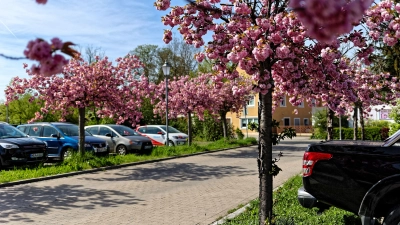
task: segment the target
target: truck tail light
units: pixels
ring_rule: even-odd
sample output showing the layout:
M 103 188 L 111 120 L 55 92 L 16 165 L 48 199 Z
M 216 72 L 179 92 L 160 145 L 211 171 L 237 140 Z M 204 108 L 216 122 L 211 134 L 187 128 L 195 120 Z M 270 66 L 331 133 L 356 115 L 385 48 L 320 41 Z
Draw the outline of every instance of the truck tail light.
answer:
M 311 176 L 313 168 L 317 161 L 322 160 L 328 160 L 332 158 L 332 154 L 327 153 L 311 152 L 305 152 L 303 158 L 303 177 Z

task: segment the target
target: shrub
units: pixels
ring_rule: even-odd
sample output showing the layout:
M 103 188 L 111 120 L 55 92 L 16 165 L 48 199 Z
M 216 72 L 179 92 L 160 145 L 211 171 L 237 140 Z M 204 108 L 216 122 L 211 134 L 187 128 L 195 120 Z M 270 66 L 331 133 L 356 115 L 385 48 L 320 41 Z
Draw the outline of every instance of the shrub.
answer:
M 389 135 L 391 135 L 395 133 L 396 131 L 400 130 L 400 124 L 396 123 L 392 123 L 391 125 L 390 123 L 389 130 Z
M 244 135 L 242 131 L 238 128 L 236 128 L 235 132 L 237 136 L 238 139 L 241 140 L 244 138 Z
M 389 128 L 387 127 L 382 127 L 380 133 L 381 133 L 381 137 L 383 141 L 384 140 L 388 138 L 389 136 Z
M 179 118 L 171 119 L 167 122 L 169 123 L 168 125 L 173 127 L 177 129 L 182 132 L 187 134 L 188 133 L 188 129 L 187 122 L 188 121 L 186 117 L 181 117 Z
M 367 127 L 364 129 L 365 133 L 365 140 L 369 140 L 378 141 L 383 140 L 383 137 L 381 132 L 382 128 L 378 127 Z M 342 139 L 345 140 L 352 140 L 354 135 L 354 129 L 352 128 L 342 128 Z M 334 128 L 333 131 L 333 135 L 334 139 L 338 139 L 340 138 L 339 131 L 341 129 L 337 128 Z M 361 139 L 361 128 L 359 128 L 358 133 L 358 138 L 356 139 Z
M 384 127 L 388 128 L 391 123 L 390 121 L 378 120 L 367 120 L 366 124 L 365 122 L 365 127 L 378 127 L 382 128 Z
M 196 116 L 194 119 L 193 131 L 196 138 L 195 140 L 214 141 L 218 140 L 222 138 L 223 138 L 223 130 L 221 121 L 214 118 L 208 114 L 204 114 L 204 119 L 203 121 L 199 120 Z
M 326 130 L 322 129 L 324 128 L 317 128 L 319 127 L 315 128 L 311 137 L 311 139 L 325 139 L 327 138 L 327 134 Z

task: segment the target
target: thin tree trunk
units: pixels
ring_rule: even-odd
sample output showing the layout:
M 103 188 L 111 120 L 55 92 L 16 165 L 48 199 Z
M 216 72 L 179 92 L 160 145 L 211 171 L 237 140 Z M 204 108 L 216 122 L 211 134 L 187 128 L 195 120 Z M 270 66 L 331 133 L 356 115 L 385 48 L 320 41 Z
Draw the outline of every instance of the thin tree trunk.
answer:
M 226 112 L 222 112 L 221 110 L 220 115 L 223 129 L 223 133 L 224 139 L 227 139 L 228 135 L 227 134 L 228 131 L 226 117 Z
M 333 110 L 332 110 L 328 108 L 327 117 L 327 140 L 331 140 L 335 139 L 333 137 L 333 124 L 334 114 Z
M 191 112 L 188 112 L 188 122 L 187 120 L 188 126 L 188 145 L 190 146 L 192 143 L 192 138 L 193 134 L 192 133 L 192 121 Z
M 79 152 L 82 156 L 84 154 L 85 150 L 85 132 L 84 128 L 85 124 L 85 108 L 80 108 L 78 109 L 79 113 Z
M 364 120 L 363 109 L 361 105 L 359 108 L 360 119 L 361 133 L 361 140 L 365 140 L 365 127 Z
M 272 210 L 273 204 L 272 194 L 273 192 L 273 178 L 270 172 L 272 169 L 272 89 L 265 95 L 259 94 L 259 110 L 258 115 L 260 123 L 259 126 L 259 146 L 258 144 L 259 153 L 257 161 L 258 162 L 259 178 L 259 197 L 260 201 L 259 212 L 259 220 L 260 224 L 266 224 L 266 221 L 271 221 L 273 212 Z
M 356 106 L 354 107 L 353 120 L 353 140 L 357 140 L 358 138 L 358 107 Z

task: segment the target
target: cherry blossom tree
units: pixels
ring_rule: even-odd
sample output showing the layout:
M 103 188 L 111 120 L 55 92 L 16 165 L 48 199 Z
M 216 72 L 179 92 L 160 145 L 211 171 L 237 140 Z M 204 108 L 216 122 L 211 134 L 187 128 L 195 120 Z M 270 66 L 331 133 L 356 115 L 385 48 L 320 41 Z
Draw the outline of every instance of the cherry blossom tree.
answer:
M 209 74 L 204 74 L 194 78 L 187 76 L 179 78 L 174 77 L 172 81 L 168 82 L 168 116 L 172 118 L 176 118 L 179 116 L 183 115 L 187 116 L 188 126 L 188 144 L 191 145 L 192 141 L 192 114 L 196 114 L 201 119 L 203 119 L 205 110 L 213 108 L 212 104 L 216 100 L 211 99 L 213 95 L 210 89 L 206 88 L 210 86 L 210 78 Z M 161 82 L 155 90 L 159 100 L 154 109 L 155 114 L 163 115 L 166 110 L 165 89 L 165 82 Z
M 361 127 L 361 139 L 365 140 L 364 127 L 364 122 L 363 118 L 369 114 L 373 105 L 390 104 L 395 105 L 397 100 L 400 96 L 400 85 L 398 82 L 398 78 L 387 73 L 375 73 L 368 67 L 359 62 L 352 62 L 351 66 L 352 66 L 351 80 L 354 84 L 352 87 L 357 99 L 353 101 L 345 101 L 341 102 L 342 106 L 347 108 L 348 114 L 353 112 L 354 134 L 354 140 L 356 140 L 358 136 L 358 112 L 359 110 L 359 115 Z
M 209 88 L 210 92 L 213 95 L 211 99 L 214 101 L 209 104 L 211 106 L 210 111 L 218 114 L 222 122 L 224 139 L 228 137 L 228 128 L 226 120 L 226 114 L 229 112 L 240 114 L 240 111 L 243 107 L 250 99 L 254 94 L 252 91 L 252 82 L 249 77 L 238 75 L 240 76 L 233 80 L 219 80 L 214 79 Z
M 228 4 L 222 4 L 220 0 L 201 0 L 182 6 L 173 6 L 168 14 L 161 19 L 164 25 L 177 28 L 187 43 L 199 47 L 204 46 L 204 51 L 196 55 L 196 59 L 200 62 L 206 57 L 214 62 L 213 70 L 220 72 L 216 75 L 219 80 L 225 79 L 234 80 L 238 75 L 229 69 L 228 64 L 232 64 L 243 70 L 251 76 L 254 84 L 253 90 L 259 93 L 259 118 L 260 124 L 259 131 L 259 150 L 258 161 L 260 185 L 260 225 L 272 220 L 272 189 L 273 185 L 272 168 L 272 112 L 280 97 L 284 95 L 293 96 L 290 103 L 297 105 L 304 99 L 310 102 L 316 97 L 325 102 L 331 109 L 341 111 L 345 109 L 337 107 L 343 97 L 354 98 L 354 94 L 345 92 L 349 84 L 347 74 L 340 72 L 347 69 L 348 65 L 336 51 L 342 41 L 332 38 L 349 29 L 340 28 L 332 32 L 325 32 L 330 27 L 324 27 L 325 31 L 318 36 L 319 29 L 306 29 L 310 24 L 303 25 L 295 14 L 301 10 L 310 11 L 310 7 L 294 3 L 290 4 L 295 11 L 288 10 L 288 1 L 282 1 L 262 0 L 258 1 L 242 0 L 230 0 Z M 370 49 L 359 42 L 356 35 L 344 41 L 352 41 L 361 47 L 359 57 L 368 60 L 366 52 Z M 170 0 L 157 0 L 154 5 L 160 10 L 166 10 L 170 8 Z M 340 24 L 346 21 L 355 22 L 362 13 L 364 9 L 346 17 Z M 172 38 L 172 30 L 164 30 L 164 40 L 167 44 Z M 203 37 L 208 32 L 212 32 L 212 40 L 205 44 Z M 323 18 L 330 8 L 321 8 L 319 18 Z M 320 38 L 322 42 L 314 42 L 307 34 Z M 364 1 L 360 0 L 356 8 L 367 7 Z M 339 7 L 336 4 L 334 10 L 348 6 L 344 0 Z M 325 22 L 321 20 L 315 27 L 322 27 Z M 321 1 L 323 6 L 330 6 L 327 1 Z M 303 18 L 307 14 L 303 14 L 298 17 Z M 316 2 L 308 0 L 303 2 Z
M 155 88 L 143 76 L 141 81 L 134 79 L 135 74 L 131 72 L 142 66 L 137 57 L 132 55 L 127 55 L 126 57 L 117 59 L 115 67 L 106 57 L 102 59 L 97 58 L 95 63 L 89 64 L 80 60 L 71 60 L 63 69 L 63 74 L 49 75 L 37 74 L 27 68 L 27 72 L 30 78 L 14 78 L 12 84 L 6 88 L 6 93 L 7 101 L 11 101 L 27 91 L 30 90 L 34 91 L 37 98 L 43 101 L 44 105 L 41 109 L 31 121 L 43 119 L 43 115 L 55 111 L 61 112 L 61 121 L 68 113 L 68 108 L 78 108 L 79 112 L 79 137 L 80 152 L 84 152 L 84 139 L 85 109 L 89 107 L 93 107 L 97 108 L 96 115 L 102 118 L 106 117 L 113 118 L 119 123 L 129 121 L 134 126 L 142 116 L 139 110 L 142 102 L 142 97 L 149 97 L 150 90 Z

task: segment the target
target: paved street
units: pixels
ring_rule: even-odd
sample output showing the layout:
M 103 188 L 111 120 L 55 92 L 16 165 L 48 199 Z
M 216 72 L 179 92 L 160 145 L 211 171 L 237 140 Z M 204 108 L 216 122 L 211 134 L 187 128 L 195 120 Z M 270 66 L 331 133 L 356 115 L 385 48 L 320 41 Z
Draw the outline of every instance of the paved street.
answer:
M 231 150 L 153 163 L 100 172 L 44 181 L 0 189 L 0 223 L 9 224 L 94 224 L 98 225 L 119 224 L 134 224 L 147 225 L 158 224 L 207 225 L 227 214 L 227 211 L 241 204 L 245 204 L 258 196 L 258 182 L 256 158 L 257 154 L 257 146 Z M 314 142 L 305 137 L 299 137 L 293 140 L 284 141 L 278 146 L 274 146 L 275 154 L 281 150 L 284 155 L 278 163 L 283 170 L 274 181 L 274 186 L 279 186 L 288 178 L 301 172 L 301 163 L 304 150 L 308 143 Z

